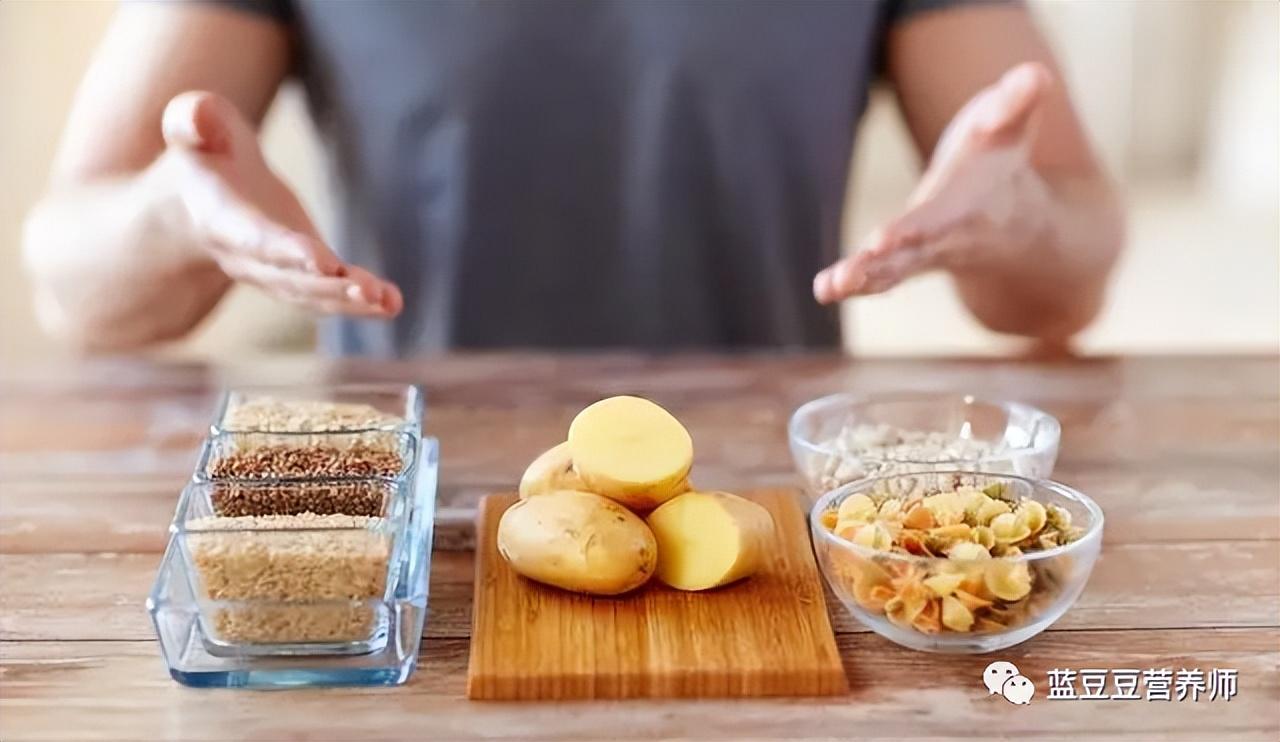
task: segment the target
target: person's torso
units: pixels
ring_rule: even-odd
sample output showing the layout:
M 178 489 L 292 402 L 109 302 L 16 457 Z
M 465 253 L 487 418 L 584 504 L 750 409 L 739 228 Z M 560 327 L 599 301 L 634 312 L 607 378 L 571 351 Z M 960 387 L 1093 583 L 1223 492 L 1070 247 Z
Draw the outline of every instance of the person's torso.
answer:
M 333 2 L 294 2 L 307 86 L 321 127 L 334 148 L 343 219 L 336 246 L 349 258 L 383 273 L 405 291 L 405 312 L 392 324 L 338 319 L 325 328 L 325 346 L 336 352 L 397 353 L 452 347 L 542 346 L 565 347 L 618 346 L 648 348 L 834 345 L 840 336 L 836 314 L 811 299 L 812 275 L 837 255 L 840 214 L 854 129 L 875 64 L 883 8 L 871 2 Z

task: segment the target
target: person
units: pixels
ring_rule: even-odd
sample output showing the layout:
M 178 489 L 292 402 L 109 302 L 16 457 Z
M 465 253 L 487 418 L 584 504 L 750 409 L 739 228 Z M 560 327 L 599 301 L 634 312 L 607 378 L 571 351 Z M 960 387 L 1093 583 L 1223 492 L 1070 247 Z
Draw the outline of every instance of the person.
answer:
M 402 354 L 447 348 L 620 346 L 638 348 L 831 347 L 840 341 L 837 302 L 889 289 L 923 270 L 947 271 L 971 313 L 993 330 L 1052 340 L 1068 338 L 1095 317 L 1122 240 L 1122 210 L 1081 129 L 1048 48 L 1022 4 L 949 0 L 882 0 L 875 2 L 653 2 L 620 0 L 511 2 L 239 2 L 126 5 L 119 10 L 76 96 L 46 194 L 27 218 L 23 247 L 41 323 L 79 349 L 121 350 L 181 337 L 205 317 L 235 281 L 323 314 L 322 345 L 333 353 Z M 841 260 L 838 228 L 853 138 L 872 80 L 881 72 L 892 84 L 912 138 L 927 166 L 908 203 Z M 257 130 L 279 86 L 292 74 L 304 80 L 311 110 L 333 157 L 340 221 L 331 245 L 261 153 Z

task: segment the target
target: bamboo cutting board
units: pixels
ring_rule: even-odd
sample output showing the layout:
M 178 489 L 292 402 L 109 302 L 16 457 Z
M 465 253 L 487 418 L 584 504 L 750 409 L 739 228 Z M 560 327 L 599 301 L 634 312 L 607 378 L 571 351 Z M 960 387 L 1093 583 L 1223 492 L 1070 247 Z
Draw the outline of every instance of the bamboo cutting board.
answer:
M 497 552 L 496 535 L 500 515 L 517 499 L 514 495 L 493 495 L 483 499 L 479 511 L 473 623 L 467 690 L 470 699 L 556 699 L 662 697 L 809 696 L 845 693 L 847 683 L 827 614 L 821 579 L 812 554 L 806 520 L 792 490 L 760 490 L 744 495 L 767 507 L 775 520 L 777 544 L 761 571 L 749 579 L 712 591 L 688 593 L 671 589 L 654 580 L 638 591 L 620 597 L 597 597 L 575 594 L 529 581 L 517 575 Z

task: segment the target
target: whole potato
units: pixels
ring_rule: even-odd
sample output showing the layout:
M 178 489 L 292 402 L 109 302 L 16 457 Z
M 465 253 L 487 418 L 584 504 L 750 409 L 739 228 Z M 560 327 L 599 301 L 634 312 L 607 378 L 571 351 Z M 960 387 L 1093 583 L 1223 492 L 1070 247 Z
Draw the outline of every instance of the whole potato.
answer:
M 497 543 L 499 551 L 516 572 L 530 579 L 568 590 L 601 595 L 613 595 L 627 592 L 644 584 L 654 572 L 658 558 L 654 534 L 641 519 L 613 500 L 594 494 L 570 490 L 560 490 L 516 502 L 503 515 L 498 525 Z

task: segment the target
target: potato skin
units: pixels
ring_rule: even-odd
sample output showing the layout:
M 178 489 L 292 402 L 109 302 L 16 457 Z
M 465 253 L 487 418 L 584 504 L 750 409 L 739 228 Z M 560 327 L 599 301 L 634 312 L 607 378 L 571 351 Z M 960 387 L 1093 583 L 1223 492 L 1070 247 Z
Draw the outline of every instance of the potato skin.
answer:
M 567 590 L 600 595 L 614 595 L 628 592 L 646 583 L 656 569 L 657 547 L 653 533 L 641 519 L 621 505 L 605 497 L 581 491 L 561 490 L 518 501 L 503 514 L 498 525 L 497 544 L 499 551 L 516 572 L 530 579 Z
M 525 499 L 552 491 L 563 490 L 587 491 L 579 475 L 573 469 L 568 443 L 566 441 L 542 453 L 527 468 L 519 484 L 519 497 Z

